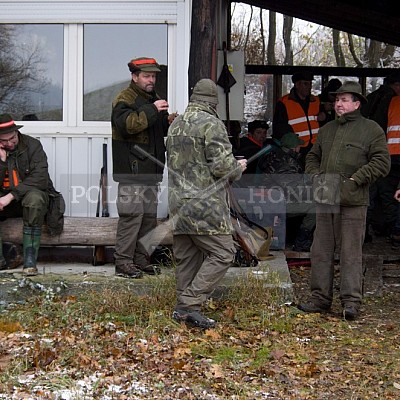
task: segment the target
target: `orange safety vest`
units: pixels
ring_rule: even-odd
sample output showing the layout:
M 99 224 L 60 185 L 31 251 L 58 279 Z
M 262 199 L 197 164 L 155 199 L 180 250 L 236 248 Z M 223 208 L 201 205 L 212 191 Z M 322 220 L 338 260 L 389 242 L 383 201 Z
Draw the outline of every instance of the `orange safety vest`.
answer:
M 9 175 L 8 170 L 6 170 L 3 182 L 3 186 L 2 184 L 4 190 L 9 190 L 11 185 L 10 183 L 10 179 Z M 14 187 L 18 186 L 19 183 L 17 171 L 14 169 L 12 172 L 12 176 Z
M 388 110 L 387 138 L 387 143 L 390 156 L 391 155 L 400 155 L 400 96 L 394 96 L 391 101 Z
M 320 108 L 320 102 L 319 98 L 315 96 L 310 97 L 315 101 L 310 101 L 308 111 L 308 115 L 305 115 L 304 110 L 298 102 L 289 98 L 289 93 L 281 98 L 282 101 L 286 108 L 288 116 L 288 122 L 292 127 L 294 132 L 306 143 L 301 147 L 305 147 L 309 144 L 310 138 L 310 127 L 311 129 L 311 143 L 315 143 L 319 127 L 318 116 Z

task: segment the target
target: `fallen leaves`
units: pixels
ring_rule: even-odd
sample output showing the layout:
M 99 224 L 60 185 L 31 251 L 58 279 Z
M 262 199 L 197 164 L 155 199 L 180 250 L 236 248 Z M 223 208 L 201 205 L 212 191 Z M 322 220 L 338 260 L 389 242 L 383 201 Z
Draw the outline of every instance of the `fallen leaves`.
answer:
M 23 392 L 39 398 L 50 398 L 63 388 L 76 392 L 78 398 L 112 398 L 117 400 L 138 399 L 174 399 L 247 400 L 260 399 L 293 400 L 351 398 L 382 398 L 390 400 L 399 398 L 400 382 L 400 329 L 397 323 L 400 317 L 399 303 L 400 293 L 392 293 L 382 302 L 375 299 L 364 306 L 369 314 L 350 324 L 342 320 L 339 312 L 327 315 L 309 314 L 291 312 L 288 307 L 268 306 L 247 310 L 228 303 L 209 302 L 207 312 L 219 321 L 217 328 L 204 331 L 188 328 L 171 320 L 169 309 L 146 310 L 147 304 L 132 313 L 124 301 L 110 311 L 105 300 L 91 316 L 80 310 L 82 300 L 71 296 L 63 301 L 57 300 L 53 309 L 48 302 L 45 309 L 39 307 L 38 318 L 30 325 L 21 324 L 17 318 L 0 319 L 0 392 L 10 392 L 18 399 Z M 136 323 L 142 308 L 149 312 L 145 324 Z M 152 300 L 143 295 L 139 300 L 148 303 Z M 57 327 L 57 317 L 64 323 Z M 31 312 L 28 306 L 20 312 Z M 29 393 L 32 387 L 36 388 L 36 393 Z M 138 299 L 131 297 L 132 304 Z M 119 307 L 125 311 L 118 314 Z

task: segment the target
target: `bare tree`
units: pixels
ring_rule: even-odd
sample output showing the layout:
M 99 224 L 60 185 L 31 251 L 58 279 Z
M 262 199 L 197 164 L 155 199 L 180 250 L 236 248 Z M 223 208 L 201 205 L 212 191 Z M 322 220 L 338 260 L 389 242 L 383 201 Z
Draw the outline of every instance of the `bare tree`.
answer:
M 19 114 L 23 110 L 28 109 L 29 98 L 29 94 L 36 93 L 43 93 L 47 82 L 43 68 L 43 63 L 42 50 L 39 45 L 23 46 L 18 42 L 18 30 L 16 26 L 12 25 L 0 25 L 0 98 L 1 110 L 9 112 L 15 115 Z
M 265 63 L 266 48 L 265 43 L 264 27 L 263 20 L 263 10 L 264 9 L 260 8 L 260 35 L 262 48 L 261 55 L 262 59 L 262 63 Z
M 247 26 L 245 40 L 244 47 L 244 51 L 246 55 L 247 49 L 248 51 L 250 36 L 251 30 L 251 26 L 253 14 L 253 6 L 250 6 L 250 17 Z
M 293 17 L 284 15 L 283 26 L 283 38 L 285 50 L 284 65 L 293 65 L 293 54 L 292 41 L 291 36 L 293 28 Z
M 276 63 L 275 49 L 276 37 L 276 12 L 269 11 L 269 30 L 267 49 L 267 64 L 271 65 L 275 65 Z
M 337 66 L 341 67 L 345 67 L 346 65 L 345 59 L 341 45 L 340 40 L 340 31 L 333 29 L 332 32 L 332 39 L 333 49 L 335 56 Z
M 347 33 L 349 45 L 349 49 L 354 61 L 355 61 L 357 67 L 361 68 L 363 67 L 363 63 L 362 62 L 356 53 L 354 44 L 353 35 Z

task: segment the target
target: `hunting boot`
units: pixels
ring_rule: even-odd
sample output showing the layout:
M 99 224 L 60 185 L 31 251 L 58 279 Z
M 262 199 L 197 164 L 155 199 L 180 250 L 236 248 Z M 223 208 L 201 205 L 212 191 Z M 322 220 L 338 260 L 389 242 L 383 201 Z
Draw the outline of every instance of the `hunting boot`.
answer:
M 3 254 L 3 243 L 1 237 L 0 240 L 0 270 L 6 269 L 6 261 Z
M 38 253 L 40 245 L 41 233 L 41 227 L 30 227 L 24 226 L 23 231 L 23 250 L 24 260 L 23 273 L 28 276 L 33 276 L 38 274 L 38 270 L 36 265 Z

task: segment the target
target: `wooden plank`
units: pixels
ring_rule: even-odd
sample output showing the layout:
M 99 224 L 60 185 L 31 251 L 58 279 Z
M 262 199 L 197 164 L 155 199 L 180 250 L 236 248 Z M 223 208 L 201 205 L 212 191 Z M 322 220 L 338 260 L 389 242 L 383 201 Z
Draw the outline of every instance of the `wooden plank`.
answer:
M 48 246 L 70 246 L 74 245 L 79 246 L 89 246 L 93 245 L 104 246 L 115 246 L 116 233 L 118 218 L 74 217 L 65 217 L 64 222 L 64 230 L 61 235 L 55 236 L 50 236 L 46 225 L 43 226 L 42 232 L 41 245 Z M 10 218 L 0 222 L 0 230 L 3 241 L 18 244 L 22 244 L 22 218 Z M 172 235 L 169 221 L 160 220 L 159 225 L 151 239 L 151 244 L 159 244 L 168 245 L 172 244 Z

